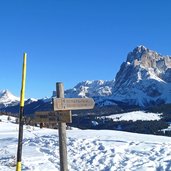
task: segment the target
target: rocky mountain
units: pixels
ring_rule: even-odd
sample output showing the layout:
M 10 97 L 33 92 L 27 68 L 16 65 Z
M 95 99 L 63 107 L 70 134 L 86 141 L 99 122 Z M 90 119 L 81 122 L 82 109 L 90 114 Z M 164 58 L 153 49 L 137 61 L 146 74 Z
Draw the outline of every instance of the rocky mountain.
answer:
M 71 98 L 73 97 L 77 97 L 84 98 L 91 97 L 95 100 L 96 104 L 100 106 L 108 105 L 112 105 L 116 104 L 110 99 L 111 94 L 112 96 L 112 91 L 114 83 L 114 80 L 110 81 L 99 80 L 96 80 L 92 81 L 84 81 L 79 83 L 72 89 L 66 90 L 65 93 L 65 97 Z
M 100 96 L 104 97 L 109 96 L 112 94 L 112 87 L 114 83 L 114 81 L 106 81 L 100 80 L 97 80 L 93 81 L 84 81 L 79 83 L 72 89 L 66 90 L 65 92 L 65 96 L 68 97 L 98 97 Z
M 15 96 L 8 90 L 1 90 L 0 93 L 0 111 L 12 112 L 13 113 L 18 113 L 19 111 L 20 98 Z M 27 110 L 25 111 L 30 111 L 32 114 L 32 109 L 30 107 L 34 106 L 35 109 L 39 104 L 37 103 L 38 101 L 37 99 L 31 98 L 30 99 L 26 99 L 25 101 L 25 105 Z
M 115 80 L 107 81 L 100 80 L 90 81 L 84 81 L 79 83 L 73 88 L 65 91 L 65 97 L 92 97 L 96 102 L 97 106 L 115 105 L 124 106 L 137 106 L 144 107 L 161 104 L 171 103 L 171 56 L 164 56 L 141 45 L 136 47 L 133 51 L 128 53 L 127 57 L 125 62 L 123 62 L 116 76 Z M 52 98 L 46 98 L 36 101 L 29 100 L 25 103 L 28 107 L 28 109 L 33 106 L 34 110 L 42 110 L 46 109 L 51 108 L 51 102 Z M 2 91 L 0 94 L 0 104 L 2 104 L 0 107 L 18 103 L 18 99 L 10 95 L 9 91 Z M 13 97 L 9 100 L 8 96 Z M 53 93 L 53 96 L 56 96 L 54 91 Z M 15 107 L 10 107 L 13 109 Z
M 101 106 L 105 105 L 118 104 L 123 103 L 128 105 L 147 106 L 166 103 L 171 103 L 171 56 L 163 56 L 160 54 L 141 45 L 135 48 L 132 52 L 128 53 L 126 61 L 122 63 L 121 67 L 116 76 L 115 80 L 109 81 L 101 81 L 103 80 L 95 81 L 85 81 L 78 84 L 72 89 L 66 91 L 65 93 L 67 97 L 92 97 L 96 100 L 96 104 Z
M 167 103 L 171 103 L 171 56 L 163 56 L 154 51 L 151 50 L 143 46 L 137 46 L 133 51 L 128 54 L 126 62 L 123 62 L 118 73 L 117 73 L 114 86 L 112 90 L 112 97 L 113 99 L 131 104 L 135 104 L 141 106 L 146 106 L 156 104 Z
M 1 92 L 0 90 L 0 108 L 3 108 L 4 107 L 17 105 L 19 102 L 19 98 L 13 95 L 10 91 L 6 90 L 2 90 Z
M 101 105 L 118 104 L 122 103 L 123 104 L 142 106 L 147 106 L 166 103 L 171 103 L 171 56 L 163 56 L 160 54 L 143 46 L 137 46 L 132 52 L 128 53 L 127 57 L 126 62 L 123 62 L 118 73 L 117 74 L 115 80 L 109 81 L 85 81 L 78 84 L 72 89 L 66 91 L 66 97 L 91 97 L 95 98 L 97 104 Z

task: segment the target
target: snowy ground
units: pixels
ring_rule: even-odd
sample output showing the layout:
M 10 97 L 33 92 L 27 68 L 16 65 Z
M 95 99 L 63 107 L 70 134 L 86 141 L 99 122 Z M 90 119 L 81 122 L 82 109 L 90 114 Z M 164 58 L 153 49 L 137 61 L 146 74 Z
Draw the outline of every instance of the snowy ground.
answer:
M 81 130 L 76 129 L 67 131 L 68 158 L 69 168 L 70 171 L 162 171 L 166 170 L 167 171 L 171 170 L 171 138 L 167 137 L 129 133 L 119 131 L 99 130 Z M 32 171 L 52 171 L 59 170 L 58 131 L 49 129 L 30 128 L 24 127 L 23 153 L 22 170 L 25 171 L 31 170 Z M 5 116 L 0 116 L 0 119 L 4 122 L 0 122 L 0 171 L 14 171 L 15 169 L 17 145 L 18 131 L 18 125 L 12 123 L 8 123 Z
M 150 113 L 146 113 L 142 111 L 133 111 L 135 112 L 131 112 L 120 114 L 118 114 L 107 116 L 107 118 L 111 118 L 115 121 L 131 121 L 129 120 L 135 121 L 140 120 L 145 121 L 160 120 L 162 115 L 163 114 Z

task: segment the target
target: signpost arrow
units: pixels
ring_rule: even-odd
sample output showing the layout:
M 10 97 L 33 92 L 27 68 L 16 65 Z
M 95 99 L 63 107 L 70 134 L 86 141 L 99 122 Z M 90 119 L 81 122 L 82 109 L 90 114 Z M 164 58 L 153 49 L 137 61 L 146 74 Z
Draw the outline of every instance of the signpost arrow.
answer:
M 54 111 L 65 110 L 74 110 L 89 109 L 93 109 L 95 104 L 94 100 L 91 98 L 53 98 L 53 103 Z

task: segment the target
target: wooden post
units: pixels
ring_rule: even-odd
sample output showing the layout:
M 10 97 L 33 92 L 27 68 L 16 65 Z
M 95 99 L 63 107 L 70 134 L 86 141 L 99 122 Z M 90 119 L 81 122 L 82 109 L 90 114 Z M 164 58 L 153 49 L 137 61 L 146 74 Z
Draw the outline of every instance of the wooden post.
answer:
M 66 137 L 66 123 L 60 122 L 58 124 L 59 129 L 58 127 L 59 135 L 59 145 L 60 161 L 60 171 L 68 171 L 67 156 L 67 152 Z M 56 90 L 57 98 L 64 98 L 64 88 L 63 83 L 57 82 L 56 85 Z

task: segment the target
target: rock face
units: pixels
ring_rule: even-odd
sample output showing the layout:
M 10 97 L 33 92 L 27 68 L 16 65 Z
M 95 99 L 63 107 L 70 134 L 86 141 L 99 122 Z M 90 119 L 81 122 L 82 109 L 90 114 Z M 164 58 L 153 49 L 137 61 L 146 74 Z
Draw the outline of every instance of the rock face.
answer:
M 95 80 L 93 81 L 84 81 L 79 83 L 72 89 L 66 90 L 65 93 L 65 97 L 71 98 L 76 97 L 82 98 L 91 97 L 95 100 L 96 104 L 100 106 L 108 105 L 112 105 L 116 104 L 110 99 L 110 97 L 112 94 L 112 89 L 114 84 L 114 80 L 110 81 L 99 80 Z
M 100 80 L 96 80 L 94 81 L 84 81 L 79 83 L 72 89 L 66 90 L 65 93 L 65 97 L 97 97 L 101 96 L 99 97 L 110 96 L 112 93 L 112 86 L 114 82 L 115 81 L 106 81 Z
M 134 104 L 142 106 L 161 103 L 170 103 L 171 101 L 170 95 L 171 95 L 171 58 L 170 56 L 163 56 L 154 51 L 150 50 L 143 46 L 137 46 L 133 51 L 128 54 L 127 59 L 121 66 L 119 71 L 116 76 L 114 86 L 112 92 L 112 97 L 116 100 L 122 101 L 126 102 L 130 104 Z

